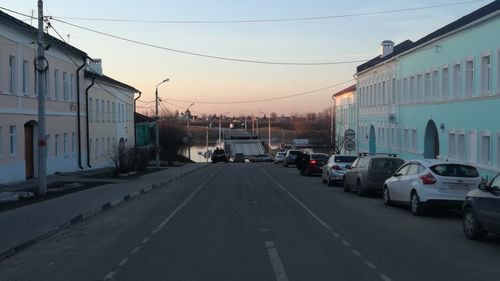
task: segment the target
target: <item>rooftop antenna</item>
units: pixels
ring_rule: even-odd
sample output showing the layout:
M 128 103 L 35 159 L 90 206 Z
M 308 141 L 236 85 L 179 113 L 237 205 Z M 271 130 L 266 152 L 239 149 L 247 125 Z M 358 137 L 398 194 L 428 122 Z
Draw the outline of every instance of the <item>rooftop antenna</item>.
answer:
M 67 36 L 67 42 L 69 45 L 70 41 L 70 37 L 71 35 L 69 33 L 65 36 Z
M 30 25 L 33 25 L 34 11 L 32 8 L 31 13 L 31 19 L 30 17 L 31 20 Z

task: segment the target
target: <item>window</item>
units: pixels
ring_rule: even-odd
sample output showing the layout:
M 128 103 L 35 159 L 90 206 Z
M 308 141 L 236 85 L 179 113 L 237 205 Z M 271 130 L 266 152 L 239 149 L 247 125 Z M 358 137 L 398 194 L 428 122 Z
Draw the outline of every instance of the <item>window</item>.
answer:
M 404 147 L 405 149 L 409 149 L 409 129 L 404 129 L 403 138 Z
M 99 108 L 100 102 L 99 104 L 99 99 L 96 99 L 95 102 L 95 121 L 98 122 L 99 122 L 100 118 L 99 117 Z
M 72 133 L 71 140 L 71 151 L 73 155 L 75 154 L 76 150 L 76 134 L 74 133 Z
M 107 122 L 110 122 L 111 116 L 110 101 L 108 101 L 106 102 L 107 114 Z
M 92 98 L 89 99 L 88 112 L 89 110 L 88 115 L 89 113 L 88 117 L 90 122 L 93 122 L 93 102 Z
M 491 160 L 491 153 L 490 140 L 490 136 L 488 135 L 483 135 L 481 136 L 480 147 L 480 162 L 483 164 L 489 165 Z
M 457 134 L 457 146 L 456 144 L 457 152 L 457 159 L 461 160 L 465 160 L 465 134 L 461 133 Z
M 395 128 L 391 128 L 390 144 L 390 145 L 394 147 L 396 146 L 395 133 Z
M 69 98 L 70 100 L 74 100 L 74 93 L 75 79 L 75 75 L 73 74 L 72 73 L 70 77 L 69 94 Z
M 97 137 L 95 140 L 95 149 L 94 151 L 96 160 L 99 156 L 99 152 L 100 154 L 99 147 L 99 140 Z
M 58 69 L 54 69 L 54 99 L 59 99 L 59 71 Z
M 432 80 L 431 95 L 431 100 L 434 100 L 439 99 L 439 82 L 438 71 L 436 70 L 435 69 L 432 73 Z
M 477 133 L 476 131 L 472 131 L 470 132 L 469 133 L 469 161 L 473 162 L 477 162 L 478 160 L 478 142 Z
M 386 83 L 384 80 L 381 85 L 382 104 L 384 105 L 388 103 L 387 98 L 388 100 L 387 94 L 387 90 Z
M 426 72 L 424 78 L 424 100 L 428 101 L 432 99 L 432 95 L 433 95 L 431 90 L 431 74 L 428 72 Z
M 24 60 L 23 59 L 22 70 L 22 93 L 25 93 L 25 95 L 28 91 L 29 71 L 29 66 L 28 61 Z
M 481 92 L 482 94 L 486 94 L 490 93 L 492 89 L 491 86 L 491 58 L 488 54 L 487 56 L 483 56 L 481 59 Z
M 449 96 L 449 74 L 448 67 L 443 67 L 442 72 L 442 85 L 441 89 L 442 93 L 442 99 L 447 99 Z
M 69 91 L 68 86 L 69 82 L 68 79 L 67 75 L 68 76 L 66 72 L 63 72 L 63 98 L 64 100 L 68 100 L 69 98 Z
M 105 108 L 104 104 L 105 106 L 104 100 L 101 100 L 101 121 L 104 122 L 105 122 Z
M 112 108 L 111 106 L 112 112 L 112 118 L 113 122 L 116 122 L 116 118 L 117 114 L 116 113 L 116 109 L 115 102 L 112 102 Z
M 394 78 L 392 79 L 391 96 L 391 103 L 396 103 L 396 79 Z
M 386 141 L 385 136 L 385 128 L 382 128 L 381 130 L 380 143 L 383 145 L 385 145 L 385 139 Z
M 101 140 L 101 150 L 100 150 L 101 152 L 101 156 L 104 156 L 105 154 L 105 146 L 104 137 L 102 137 Z
M 64 132 L 63 137 L 63 154 L 66 158 L 67 154 L 67 140 L 68 142 L 67 137 L 68 137 L 66 132 L 65 134 Z
M 16 60 L 14 56 L 9 56 L 9 91 L 10 93 L 14 93 L 15 92 L 16 84 Z
M 401 103 L 405 103 L 408 102 L 409 91 L 408 88 L 408 79 L 406 78 L 404 78 L 403 85 L 403 97 Z
M 415 82 L 415 77 L 413 76 L 411 77 L 410 78 L 409 87 L 410 87 L 409 91 L 410 95 L 409 100 L 410 102 L 414 102 L 416 101 Z
M 412 131 L 412 141 L 411 146 L 412 144 L 412 150 L 415 151 L 417 150 L 417 131 L 418 130 L 414 129 Z
M 453 91 L 452 96 L 455 98 L 459 98 L 461 95 L 462 88 L 461 83 L 461 65 L 459 64 L 455 64 L 453 68 Z
M 423 83 L 423 79 L 421 74 L 419 74 L 417 75 L 416 88 L 416 101 L 418 102 L 423 101 L 423 93 L 422 89 Z
M 453 158 L 455 158 L 456 152 L 456 138 L 455 133 L 449 133 L 448 144 L 448 157 Z
M 108 154 L 111 154 L 111 142 L 110 138 L 107 138 L 107 148 Z
M 57 157 L 59 156 L 59 135 L 56 134 L 55 136 L 54 143 L 54 156 Z
M 16 147 L 17 149 L 16 142 L 17 140 L 16 129 L 17 131 L 16 126 L 10 126 L 9 129 L 9 154 L 12 155 L 16 155 Z
M 468 60 L 466 63 L 465 69 L 466 73 L 465 90 L 465 95 L 468 96 L 472 96 L 474 92 L 474 61 L 472 60 Z

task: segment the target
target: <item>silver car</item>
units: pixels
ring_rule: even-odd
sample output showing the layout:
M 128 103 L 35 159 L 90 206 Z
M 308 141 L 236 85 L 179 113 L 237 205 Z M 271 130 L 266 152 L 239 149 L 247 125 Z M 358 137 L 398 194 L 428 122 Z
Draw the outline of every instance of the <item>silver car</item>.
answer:
M 344 155 L 340 155 L 336 154 L 337 155 L 331 155 L 327 163 L 323 166 L 322 171 L 322 182 L 328 184 L 330 187 L 336 183 L 341 184 L 343 180 L 343 177 L 347 169 L 351 167 L 352 163 L 356 160 L 357 156 Z
M 276 164 L 282 163 L 285 157 L 286 153 L 287 152 L 278 152 L 274 158 L 274 159 L 273 163 Z

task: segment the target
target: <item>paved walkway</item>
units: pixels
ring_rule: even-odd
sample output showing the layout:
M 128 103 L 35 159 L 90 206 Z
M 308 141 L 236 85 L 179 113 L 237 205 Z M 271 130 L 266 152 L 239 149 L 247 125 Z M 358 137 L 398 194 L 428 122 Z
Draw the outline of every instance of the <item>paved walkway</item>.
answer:
M 143 176 L 135 180 L 125 181 L 103 185 L 33 204 L 6 211 L 0 212 L 0 260 L 67 226 L 77 222 L 138 195 L 142 192 L 148 191 L 208 165 L 204 163 L 195 163 L 177 167 L 169 168 Z

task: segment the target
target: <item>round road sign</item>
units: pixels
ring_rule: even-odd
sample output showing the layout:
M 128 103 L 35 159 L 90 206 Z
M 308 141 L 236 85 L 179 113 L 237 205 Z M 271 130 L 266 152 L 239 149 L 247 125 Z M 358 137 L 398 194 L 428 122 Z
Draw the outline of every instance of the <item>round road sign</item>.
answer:
M 355 131 L 352 129 L 347 129 L 346 131 L 345 129 L 344 137 L 350 140 L 351 140 L 355 138 Z
M 344 148 L 348 151 L 352 151 L 355 150 L 356 146 L 356 143 L 355 142 L 351 140 L 347 140 L 344 144 Z

